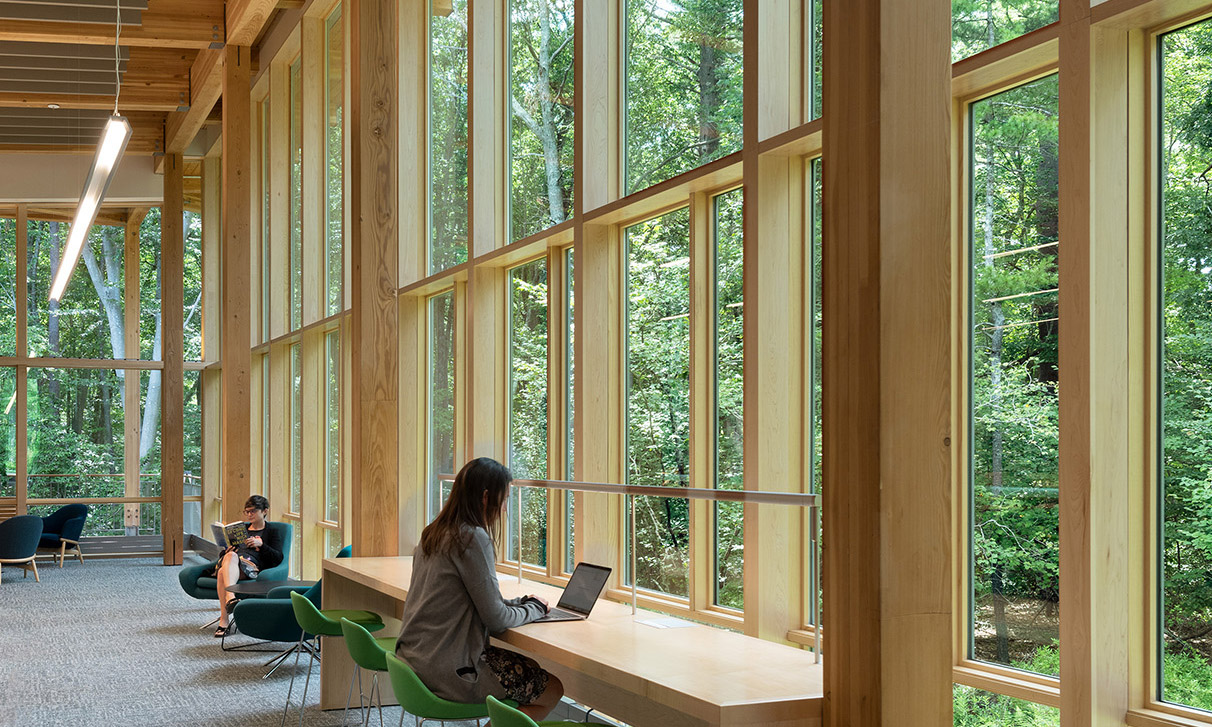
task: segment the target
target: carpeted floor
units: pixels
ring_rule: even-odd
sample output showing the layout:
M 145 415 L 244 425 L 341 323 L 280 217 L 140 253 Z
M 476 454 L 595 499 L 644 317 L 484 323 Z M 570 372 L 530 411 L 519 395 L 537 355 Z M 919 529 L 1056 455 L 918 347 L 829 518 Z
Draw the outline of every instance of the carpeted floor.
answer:
M 292 671 L 293 661 L 263 681 L 263 664 L 273 654 L 222 652 L 212 630 L 197 628 L 218 614 L 212 602 L 196 601 L 180 590 L 176 567 L 165 567 L 153 559 L 89 559 L 83 564 L 69 560 L 63 569 L 39 562 L 41 584 L 22 576 L 20 568 L 4 567 L 0 593 L 0 725 L 68 726 L 103 725 L 242 727 L 279 724 Z M 319 712 L 317 689 L 310 690 L 304 725 L 339 725 L 342 711 Z M 400 710 L 394 706 L 383 711 L 384 724 L 394 727 L 400 721 Z M 300 659 L 294 701 L 298 703 L 306 661 Z M 288 724 L 298 724 L 298 707 L 292 707 Z M 240 636 L 229 640 L 229 645 L 248 640 Z M 408 715 L 403 724 L 414 724 Z M 378 725 L 377 713 L 370 723 Z

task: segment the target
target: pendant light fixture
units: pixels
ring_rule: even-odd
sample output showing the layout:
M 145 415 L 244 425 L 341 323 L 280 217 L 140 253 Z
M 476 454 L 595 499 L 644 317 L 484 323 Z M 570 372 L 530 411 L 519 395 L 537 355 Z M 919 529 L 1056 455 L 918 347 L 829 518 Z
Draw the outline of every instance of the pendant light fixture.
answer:
M 115 43 L 115 100 L 113 113 L 104 126 L 93 163 L 86 180 L 64 252 L 49 295 L 51 301 L 61 300 L 71 276 L 79 260 L 88 232 L 92 225 L 119 161 L 132 134 L 130 122 L 118 113 L 118 102 L 121 84 L 119 57 L 119 41 L 121 26 L 121 0 L 115 0 L 116 10 Z

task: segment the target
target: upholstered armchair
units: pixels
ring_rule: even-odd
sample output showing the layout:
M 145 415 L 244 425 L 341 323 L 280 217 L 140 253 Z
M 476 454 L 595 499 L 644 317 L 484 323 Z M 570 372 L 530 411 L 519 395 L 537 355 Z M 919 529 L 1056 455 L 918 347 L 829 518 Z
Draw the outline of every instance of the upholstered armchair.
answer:
M 212 575 L 203 575 L 212 571 L 218 561 L 211 561 L 205 564 L 183 567 L 179 572 L 179 581 L 184 591 L 193 598 L 201 600 L 219 600 L 216 578 Z M 284 580 L 288 579 L 291 546 L 293 542 L 291 524 L 282 522 L 267 522 L 266 527 L 280 532 L 282 536 L 282 544 L 283 559 L 280 565 L 262 570 L 258 576 L 259 581 Z
M 85 504 L 75 503 L 63 506 L 50 515 L 43 517 L 42 533 L 38 547 L 39 550 L 52 552 L 58 560 L 60 569 L 67 554 L 74 554 L 82 564 L 83 556 L 78 543 L 90 508 Z
M 33 571 L 36 581 L 40 582 L 35 562 L 35 558 L 43 525 L 42 518 L 31 515 L 23 515 L 10 518 L 0 522 L 0 565 L 20 565 L 24 570 L 23 577 L 27 576 L 29 571 Z

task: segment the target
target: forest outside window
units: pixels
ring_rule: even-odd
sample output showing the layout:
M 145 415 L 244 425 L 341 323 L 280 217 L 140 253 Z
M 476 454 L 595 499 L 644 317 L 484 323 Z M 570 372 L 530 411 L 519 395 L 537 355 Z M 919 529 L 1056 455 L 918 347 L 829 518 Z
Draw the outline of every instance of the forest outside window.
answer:
M 714 197 L 713 204 L 715 243 L 715 448 L 715 485 L 717 489 L 744 490 L 743 446 L 744 440 L 744 344 L 743 253 L 743 191 L 739 189 Z M 744 569 L 744 507 L 742 503 L 714 503 L 715 573 L 714 604 L 729 608 L 744 609 L 743 575 Z
M 508 421 L 508 466 L 516 479 L 546 479 L 548 474 L 548 307 L 547 261 L 545 257 L 509 270 L 507 275 L 509 290 L 509 348 L 508 371 L 509 400 Z M 547 565 L 547 490 L 521 487 L 520 492 L 522 511 L 521 562 L 545 569 Z M 518 504 L 516 491 L 509 500 L 506 536 L 508 559 L 518 561 Z
M 626 474 L 627 484 L 664 487 L 689 487 L 690 479 L 689 365 L 690 361 L 690 208 L 682 208 L 625 229 L 626 259 L 626 377 Z M 689 507 L 686 499 L 645 496 L 629 497 L 627 551 L 632 547 L 631 528 L 635 528 L 635 574 L 631 573 L 632 552 L 627 552 L 627 582 L 642 588 L 685 598 L 689 592 Z
M 969 309 L 970 323 L 969 419 L 970 585 L 969 657 L 1052 676 L 1058 675 L 1059 612 L 1058 449 L 1059 383 L 1057 357 L 1059 322 L 1058 293 L 1058 161 L 1057 76 L 1050 76 L 971 104 L 971 185 Z
M 302 347 L 299 342 L 290 346 L 290 422 L 290 512 L 296 514 L 302 513 L 303 485 L 303 402 L 302 361 Z
M 325 94 L 325 183 L 326 195 L 325 218 L 325 260 L 326 315 L 334 315 L 343 311 L 344 153 L 343 145 L 344 101 L 344 36 L 341 7 L 337 6 L 325 23 L 325 69 L 326 73 Z
M 575 249 L 570 246 L 563 251 L 565 283 L 564 311 L 565 335 L 564 418 L 563 422 L 566 470 L 563 474 L 565 481 L 575 481 L 575 356 L 575 277 L 574 273 Z M 575 518 L 576 492 L 566 492 L 564 517 L 565 539 L 564 572 L 571 573 L 575 566 Z
M 428 444 L 429 456 L 428 479 L 428 507 L 430 520 L 436 517 L 449 492 L 451 483 L 440 481 L 439 475 L 454 475 L 455 372 L 454 329 L 455 323 L 454 290 L 430 297 L 428 304 L 429 356 L 428 408 Z
M 340 486 L 341 482 L 340 451 L 341 436 L 340 425 L 340 370 L 340 330 L 332 330 L 325 335 L 325 414 L 326 424 L 324 432 L 325 443 L 324 520 L 333 523 L 340 523 Z M 332 533 L 336 532 L 336 538 L 339 545 L 341 534 L 340 530 L 326 532 L 326 536 L 330 542 Z M 326 552 L 332 557 L 331 547 L 326 547 Z
M 1212 21 L 1204 21 L 1159 37 L 1161 108 L 1159 147 L 1162 225 L 1159 266 L 1160 356 L 1156 363 L 1162 388 L 1159 442 L 1160 516 L 1158 570 L 1161 574 L 1157 645 L 1160 670 L 1160 699 L 1212 712 L 1212 521 L 1212 452 L 1207 445 L 1212 439 L 1212 306 L 1212 214 L 1209 205 L 1212 195 L 1208 178 L 1212 157 Z
M 952 61 L 958 61 L 1057 21 L 1059 17 L 1059 0 L 952 0 Z
M 468 0 L 430 0 L 429 75 L 429 225 L 428 270 L 432 274 L 467 261 L 468 250 Z
M 289 249 L 290 319 L 291 330 L 302 328 L 303 316 L 303 213 L 302 207 L 303 185 L 303 118 L 302 63 L 299 58 L 291 65 L 289 75 L 290 124 L 289 131 L 290 155 L 290 245 Z
M 625 85 L 626 126 L 625 141 L 626 194 L 638 191 L 742 148 L 743 30 L 743 0 L 626 0 Z
M 511 240 L 524 238 L 570 219 L 573 209 L 574 38 L 574 0 L 510 0 L 510 191 Z

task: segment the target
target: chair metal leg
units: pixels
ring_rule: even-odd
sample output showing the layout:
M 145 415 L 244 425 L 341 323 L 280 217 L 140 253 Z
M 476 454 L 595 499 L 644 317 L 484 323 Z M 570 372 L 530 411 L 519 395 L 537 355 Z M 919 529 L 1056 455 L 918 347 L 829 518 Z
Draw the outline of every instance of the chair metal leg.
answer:
M 357 681 L 359 690 L 359 712 L 362 712 L 363 695 L 360 677 L 360 668 L 356 663 L 351 678 L 349 689 L 347 695 L 347 700 L 342 714 L 341 725 L 347 725 L 347 714 L 352 698 L 352 694 L 354 682 Z
M 301 634 L 295 652 L 295 662 L 289 687 L 280 727 L 284 727 L 290 704 L 291 696 L 293 692 L 293 685 L 297 674 L 298 660 L 303 648 L 305 634 Z

